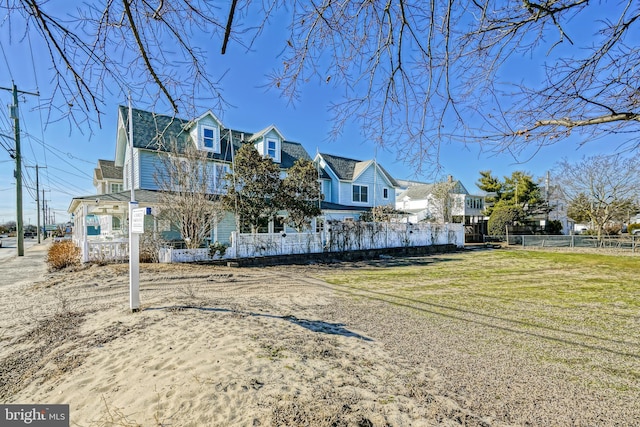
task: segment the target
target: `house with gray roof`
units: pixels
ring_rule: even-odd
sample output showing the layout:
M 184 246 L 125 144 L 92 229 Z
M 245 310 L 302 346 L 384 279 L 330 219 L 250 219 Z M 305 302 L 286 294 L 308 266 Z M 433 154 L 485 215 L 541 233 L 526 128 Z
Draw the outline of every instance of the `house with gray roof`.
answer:
M 396 189 L 400 188 L 396 180 L 375 160 L 358 160 L 325 153 L 318 153 L 314 159 L 321 172 L 320 176 L 321 188 L 325 204 L 323 211 L 325 219 L 331 219 L 342 220 L 346 218 L 358 219 L 360 215 L 374 207 L 387 205 L 394 206 L 396 197 Z
M 282 176 L 299 159 L 312 159 L 301 144 L 287 140 L 274 124 L 256 133 L 227 128 L 210 110 L 195 119 L 189 120 L 142 110 L 119 106 L 114 161 L 100 159 L 94 173 L 94 184 L 97 194 L 74 198 L 68 210 L 75 216 L 78 230 L 91 230 L 91 234 L 96 234 L 115 239 L 124 238 L 126 216 L 131 188 L 139 195 L 144 196 L 145 201 L 137 200 L 147 206 L 158 206 L 157 194 L 161 189 L 162 175 L 167 157 L 183 150 L 189 143 L 206 153 L 212 172 L 212 181 L 209 188 L 212 194 L 220 194 L 223 190 L 223 178 L 231 169 L 234 153 L 244 144 L 253 144 L 262 155 L 269 157 L 280 166 Z M 236 228 L 235 218 L 229 213 L 218 225 L 212 238 L 221 242 L 228 242 L 232 231 Z M 169 225 L 160 223 L 158 231 L 164 235 L 179 238 Z M 133 144 L 129 145 L 129 125 L 132 129 Z
M 302 144 L 288 140 L 274 124 L 255 132 L 227 128 L 217 116 L 210 111 L 190 120 L 173 116 L 119 106 L 114 160 L 99 160 L 94 172 L 94 184 L 97 194 L 75 197 L 68 210 L 75 218 L 75 233 L 78 240 L 86 239 L 90 234 L 105 240 L 125 241 L 128 233 L 127 220 L 131 189 L 135 190 L 136 198 L 141 207 L 160 207 L 161 176 L 166 167 L 166 159 L 192 146 L 205 153 L 213 171 L 209 191 L 214 196 L 224 191 L 224 177 L 232 168 L 234 156 L 243 144 L 252 144 L 261 155 L 269 158 L 280 167 L 282 179 L 298 159 L 312 160 Z M 323 220 L 359 219 L 360 215 L 375 206 L 394 204 L 399 183 L 375 160 L 358 160 L 330 154 L 318 153 L 313 160 L 318 165 L 318 175 L 323 197 L 321 207 Z M 238 224 L 232 213 L 227 213 L 223 219 L 219 220 L 211 237 L 212 241 L 228 243 Z M 181 239 L 174 227 L 158 218 L 145 218 L 153 223 L 153 230 L 167 239 Z M 262 228 L 262 232 L 293 232 L 278 218 Z
M 226 128 L 218 118 L 210 111 L 193 120 L 186 120 L 136 109 L 132 109 L 132 120 L 133 146 L 130 150 L 128 143 L 129 116 L 127 107 L 120 106 L 119 110 L 118 129 L 116 142 L 115 165 L 124 168 L 124 189 L 136 189 L 159 190 L 159 185 L 155 177 L 162 168 L 162 157 L 170 154 L 174 146 L 184 147 L 188 144 L 195 144 L 198 149 L 205 152 L 217 172 L 213 178 L 216 181 L 222 180 L 223 175 L 230 171 L 234 153 L 245 143 L 251 143 L 257 148 L 261 155 L 270 157 L 285 172 L 299 159 L 312 159 L 300 143 L 287 141 L 279 130 L 272 125 L 256 133 L 242 131 Z M 214 191 L 220 191 L 221 186 L 215 181 L 212 185 Z
M 467 227 L 467 235 L 483 234 L 482 228 L 486 222 L 483 213 L 485 207 L 483 195 L 470 194 L 463 184 L 449 175 L 446 181 L 433 183 L 428 183 L 412 181 L 399 181 L 403 188 L 396 193 L 395 208 L 408 214 L 408 221 L 415 223 L 425 221 L 448 222 L 463 222 Z
M 116 166 L 114 161 L 99 159 L 97 167 L 94 169 L 93 184 L 96 189 L 96 194 L 103 194 L 119 192 L 123 190 L 123 168 Z

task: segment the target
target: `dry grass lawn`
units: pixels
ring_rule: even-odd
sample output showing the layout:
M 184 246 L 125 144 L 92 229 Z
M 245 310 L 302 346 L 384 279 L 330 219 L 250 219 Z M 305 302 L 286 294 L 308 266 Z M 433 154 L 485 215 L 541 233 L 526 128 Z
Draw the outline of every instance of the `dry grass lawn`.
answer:
M 442 373 L 449 391 L 463 398 L 465 406 L 476 412 L 492 416 L 502 421 L 526 425 L 634 425 L 640 417 L 640 257 L 631 255 L 529 250 L 496 250 L 449 254 L 418 259 L 389 260 L 353 265 L 321 273 L 320 277 L 348 296 L 347 302 L 360 308 L 339 310 L 353 315 L 346 321 L 385 342 L 389 350 L 418 364 L 427 363 Z

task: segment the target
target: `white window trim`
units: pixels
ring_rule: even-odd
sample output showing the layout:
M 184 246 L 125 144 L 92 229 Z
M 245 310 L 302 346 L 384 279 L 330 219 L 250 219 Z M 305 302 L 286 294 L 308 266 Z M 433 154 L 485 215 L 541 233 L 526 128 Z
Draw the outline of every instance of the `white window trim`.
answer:
M 279 163 L 280 161 L 281 153 L 280 155 L 281 149 L 281 143 L 279 139 L 277 138 L 265 138 L 264 141 L 264 155 L 269 157 L 272 158 L 275 162 Z M 274 152 L 275 150 L 275 156 L 271 156 L 269 152 L 269 143 L 274 141 L 275 145 Z
M 351 191 L 351 197 L 352 203 L 356 203 L 365 205 L 369 204 L 370 193 L 368 185 L 360 184 L 352 184 Z M 367 200 L 363 202 L 364 201 L 357 201 L 352 199 L 354 199 L 353 195 L 354 187 L 356 186 L 367 189 Z M 362 195 L 360 190 L 360 196 Z
M 198 139 L 199 143 L 198 144 L 201 150 L 213 152 L 220 153 L 220 141 L 219 128 L 214 126 L 201 125 L 199 129 Z M 213 142 L 212 147 L 206 147 L 204 140 L 205 139 L 204 134 L 205 130 L 211 130 L 213 133 Z
M 230 166 L 228 164 L 220 163 L 214 163 L 213 170 L 214 193 L 220 194 L 224 191 L 222 187 L 223 187 L 224 183 L 224 177 L 226 174 L 231 172 Z

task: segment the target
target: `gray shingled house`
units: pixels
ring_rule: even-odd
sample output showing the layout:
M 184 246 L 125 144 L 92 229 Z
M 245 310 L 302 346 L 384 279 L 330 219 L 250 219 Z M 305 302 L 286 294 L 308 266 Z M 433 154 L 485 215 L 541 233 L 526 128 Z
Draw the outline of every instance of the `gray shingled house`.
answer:
M 95 194 L 73 198 L 68 210 L 75 216 L 75 240 L 81 240 L 88 234 L 97 234 L 108 240 L 124 240 L 127 234 L 126 221 L 131 186 L 135 190 L 136 198 L 141 206 L 158 206 L 160 189 L 156 176 L 163 164 L 163 157 L 169 155 L 171 144 L 194 144 L 200 150 L 206 152 L 214 173 L 212 177 L 211 190 L 214 194 L 222 188 L 218 181 L 231 169 L 234 154 L 243 143 L 252 143 L 263 156 L 267 156 L 280 166 L 282 177 L 297 159 L 312 159 L 300 143 L 288 141 L 278 129 L 272 125 L 256 133 L 227 128 L 210 110 L 192 121 L 132 108 L 133 147 L 129 147 L 129 109 L 121 105 L 118 110 L 118 119 L 115 154 L 115 160 L 99 160 L 94 175 Z M 319 178 L 324 199 L 321 203 L 322 219 L 358 219 L 362 213 L 378 205 L 393 205 L 398 184 L 385 169 L 373 160 L 363 161 L 327 154 L 317 154 L 315 160 L 318 165 Z M 212 241 L 227 243 L 236 227 L 235 217 L 230 212 L 218 224 L 211 237 Z M 181 239 L 170 225 L 160 222 L 153 225 L 166 239 Z M 261 231 L 278 232 L 279 225 L 272 222 Z

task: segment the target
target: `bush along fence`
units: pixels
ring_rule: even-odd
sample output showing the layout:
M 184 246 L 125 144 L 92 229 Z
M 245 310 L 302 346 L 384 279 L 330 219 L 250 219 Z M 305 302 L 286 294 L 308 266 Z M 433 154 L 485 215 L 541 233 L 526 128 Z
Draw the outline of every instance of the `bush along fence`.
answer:
M 178 256 L 165 256 L 166 262 L 205 261 L 219 259 L 234 259 L 316 253 L 333 253 L 377 249 L 445 245 L 464 246 L 464 224 L 442 224 L 424 223 L 416 224 L 394 223 L 371 223 L 355 222 L 334 222 L 328 223 L 325 231 L 317 233 L 269 233 L 249 234 L 233 232 L 231 238 L 231 244 L 222 254 L 217 250 L 215 254 L 209 253 L 208 258 L 205 250 L 197 250 L 199 255 L 187 253 L 183 250 L 166 249 L 166 251 L 180 251 Z

